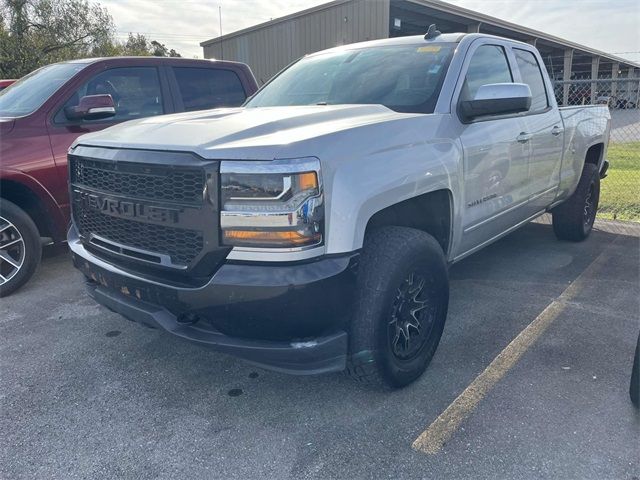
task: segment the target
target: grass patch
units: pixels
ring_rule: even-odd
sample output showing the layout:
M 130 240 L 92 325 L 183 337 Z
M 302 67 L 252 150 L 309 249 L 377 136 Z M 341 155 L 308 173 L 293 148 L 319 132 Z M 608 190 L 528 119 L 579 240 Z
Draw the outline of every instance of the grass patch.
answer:
M 607 158 L 610 164 L 607 176 L 601 183 L 601 191 L 598 214 L 599 218 L 633 221 L 640 221 L 640 142 L 609 144 Z

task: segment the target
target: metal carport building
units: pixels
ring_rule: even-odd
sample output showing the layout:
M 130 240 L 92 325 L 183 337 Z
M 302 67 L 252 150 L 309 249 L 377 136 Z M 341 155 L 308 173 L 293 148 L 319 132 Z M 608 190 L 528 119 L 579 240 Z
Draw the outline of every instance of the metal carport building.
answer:
M 636 78 L 640 69 L 640 64 L 538 31 L 437 0 L 337 0 L 203 42 L 204 57 L 239 61 L 249 64 L 259 81 L 263 83 L 292 61 L 306 54 L 339 45 L 369 40 L 425 33 L 428 24 L 435 23 L 442 32 L 480 32 L 498 35 L 534 44 L 540 51 L 552 79 L 559 81 L 601 79 Z M 560 103 L 568 104 L 569 87 L 567 83 L 557 94 Z M 586 102 L 595 103 L 596 87 L 594 82 Z M 626 94 L 637 96 L 637 81 L 625 86 L 634 88 Z M 615 96 L 616 82 L 611 82 L 609 95 Z

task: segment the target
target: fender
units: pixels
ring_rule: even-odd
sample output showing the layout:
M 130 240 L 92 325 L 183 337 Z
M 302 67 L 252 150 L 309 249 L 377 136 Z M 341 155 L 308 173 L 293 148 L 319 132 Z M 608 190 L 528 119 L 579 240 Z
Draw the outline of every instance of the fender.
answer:
M 459 215 L 458 206 L 462 204 L 453 192 L 462 192 L 461 183 L 462 150 L 459 142 L 446 138 L 439 138 L 435 135 L 447 121 L 447 115 L 428 115 L 413 124 L 426 140 L 419 142 L 414 142 L 419 136 L 413 128 L 403 122 L 390 122 L 384 126 L 386 131 L 382 134 L 386 141 L 391 135 L 397 140 L 391 148 L 388 143 L 382 142 L 383 148 L 375 148 L 377 142 L 368 141 L 374 149 L 361 156 L 332 164 L 328 171 L 323 171 L 323 176 L 327 174 L 331 178 L 326 183 L 331 191 L 327 194 L 328 204 L 326 249 L 328 254 L 349 252 L 362 248 L 365 233 L 368 222 L 376 213 L 398 203 L 435 191 L 444 190 L 450 193 L 453 207 L 451 223 L 454 232 L 460 229 L 453 228 Z M 352 130 L 350 143 L 335 142 L 342 145 L 357 143 Z M 452 245 L 457 239 L 449 238 Z
M 2 168 L 0 171 L 0 180 L 14 182 L 24 187 L 33 193 L 42 204 L 52 232 L 54 236 L 54 240 L 58 241 L 65 238 L 65 233 L 66 227 L 69 221 L 68 215 L 65 215 L 49 191 L 39 182 L 31 176 L 21 171 L 7 168 Z

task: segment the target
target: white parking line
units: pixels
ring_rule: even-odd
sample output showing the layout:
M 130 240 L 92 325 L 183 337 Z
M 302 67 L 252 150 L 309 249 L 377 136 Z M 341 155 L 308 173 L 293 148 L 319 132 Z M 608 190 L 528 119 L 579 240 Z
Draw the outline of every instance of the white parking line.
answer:
M 528 350 L 583 288 L 587 278 L 593 275 L 601 266 L 607 262 L 611 248 L 616 243 L 617 237 L 601 253 L 577 278 L 522 331 L 500 353 L 489 365 L 438 417 L 412 444 L 412 449 L 428 454 L 436 454 L 452 436 L 460 425 L 473 411 L 480 402 L 488 393 L 518 361 L 523 354 Z

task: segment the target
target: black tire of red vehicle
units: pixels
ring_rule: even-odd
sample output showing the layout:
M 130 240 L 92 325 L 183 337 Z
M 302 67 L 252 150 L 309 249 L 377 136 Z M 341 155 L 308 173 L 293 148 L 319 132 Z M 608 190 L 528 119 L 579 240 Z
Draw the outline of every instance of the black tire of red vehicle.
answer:
M 12 293 L 26 283 L 33 275 L 37 269 L 41 259 L 42 250 L 41 241 L 38 229 L 31 218 L 20 208 L 16 205 L 4 199 L 0 199 L 0 221 L 5 228 L 9 222 L 13 228 L 8 228 L 0 233 L 0 252 L 2 246 L 14 241 L 18 234 L 21 237 L 23 246 L 23 255 L 21 265 L 14 274 L 6 281 L 0 285 L 0 297 L 4 297 Z M 11 265 L 4 260 L 4 265 L 0 265 L 2 268 L 10 268 Z M 9 230 L 13 231 L 12 237 L 7 237 Z M 14 260 L 19 257 L 12 257 Z
M 349 355 L 346 372 L 357 381 L 383 389 L 399 388 L 409 384 L 422 375 L 434 355 L 442 334 L 446 318 L 449 298 L 449 284 L 447 263 L 441 247 L 433 237 L 422 231 L 403 227 L 383 227 L 366 235 L 358 273 L 355 309 L 349 330 Z
M 585 164 L 576 190 L 571 197 L 552 211 L 554 233 L 558 239 L 578 242 L 586 239 L 592 230 L 598 207 L 600 192 L 600 179 L 598 167 L 593 164 Z

